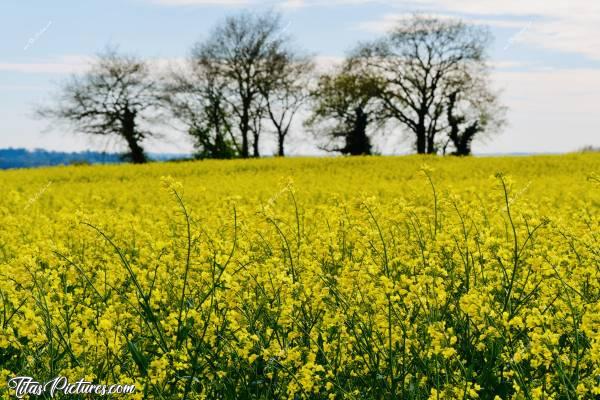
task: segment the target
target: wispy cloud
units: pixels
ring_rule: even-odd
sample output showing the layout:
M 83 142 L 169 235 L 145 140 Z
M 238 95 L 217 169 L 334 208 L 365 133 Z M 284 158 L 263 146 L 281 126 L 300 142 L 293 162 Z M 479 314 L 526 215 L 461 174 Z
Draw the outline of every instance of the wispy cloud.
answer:
M 287 0 L 282 2 L 281 1 L 280 7 L 283 9 L 297 9 L 302 8 L 307 6 L 307 4 L 305 0 Z
M 74 55 L 68 55 L 49 60 L 43 60 L 31 62 L 4 62 L 0 61 L 0 71 L 40 74 L 64 74 L 81 73 L 87 71 L 96 59 L 96 56 Z M 185 66 L 185 57 L 175 57 L 173 58 L 152 58 L 146 59 L 152 70 L 162 73 Z
M 288 9 L 295 9 L 307 7 L 322 6 L 333 6 L 353 4 L 358 4 L 376 2 L 373 0 L 147 0 L 148 2 L 167 6 L 223 6 L 227 7 L 236 6 L 263 6 L 274 7 L 285 10 Z
M 600 21 L 600 2 L 589 0 L 555 0 L 551 1 L 541 0 L 507 0 L 492 2 L 473 0 L 415 0 L 411 3 L 414 11 L 430 12 L 440 15 L 460 16 L 472 22 L 519 31 L 518 42 L 556 51 L 577 53 L 600 61 L 600 35 L 598 35 L 598 21 Z M 389 13 L 378 20 L 365 22 L 360 25 L 361 29 L 379 32 L 389 29 L 392 25 L 407 14 L 401 13 Z M 393 6 L 406 5 L 404 1 L 394 1 L 387 3 Z
M 152 3 L 169 6 L 242 6 L 249 5 L 255 3 L 253 0 L 151 0 Z
M 600 122 L 600 116 L 597 112 L 598 93 L 600 92 L 600 75 L 596 69 L 585 68 L 571 69 L 551 69 L 531 68 L 526 71 L 506 70 L 493 72 L 492 77 L 496 85 L 503 90 L 502 96 L 503 102 L 509 106 L 510 127 L 502 136 L 495 138 L 481 150 L 488 151 L 539 151 L 541 141 L 545 151 L 557 151 L 574 150 L 587 144 L 600 144 L 592 132 L 596 132 Z M 520 149 L 515 148 L 515 143 L 519 143 Z
M 510 19 L 494 17 L 492 18 L 475 17 L 456 13 L 438 13 L 418 12 L 418 14 L 439 19 L 457 19 L 468 20 L 469 23 L 502 28 L 518 29 L 524 31 L 531 25 L 531 20 L 525 22 L 519 19 Z M 362 30 L 379 33 L 388 31 L 402 21 L 412 17 L 415 13 L 393 13 L 385 15 L 379 19 L 361 22 L 358 26 Z
M 342 64 L 344 60 L 344 57 L 334 56 L 326 56 L 323 55 L 315 57 L 315 66 L 318 71 L 324 73 L 329 72 Z
M 0 61 L 0 71 L 27 73 L 36 73 L 63 74 L 83 72 L 88 68 L 90 61 L 94 58 L 87 56 L 71 55 L 57 58 L 49 61 L 29 62 L 4 62 Z

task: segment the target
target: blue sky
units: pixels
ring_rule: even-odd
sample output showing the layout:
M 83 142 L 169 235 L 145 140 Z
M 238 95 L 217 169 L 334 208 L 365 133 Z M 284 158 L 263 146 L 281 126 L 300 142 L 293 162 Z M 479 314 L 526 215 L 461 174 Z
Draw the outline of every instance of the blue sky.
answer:
M 80 150 L 85 149 L 120 150 L 119 140 L 95 140 L 60 129 L 48 129 L 48 122 L 32 119 L 34 105 L 50 101 L 58 84 L 71 74 L 83 71 L 91 58 L 108 44 L 118 45 L 121 50 L 164 63 L 185 57 L 194 41 L 203 39 L 224 16 L 246 9 L 280 11 L 288 30 L 295 38 L 298 47 L 315 55 L 322 66 L 334 63 L 359 42 L 376 38 L 403 16 L 415 12 L 462 18 L 473 23 L 489 25 L 495 38 L 490 51 L 494 85 L 502 91 L 502 100 L 509 108 L 509 124 L 502 133 L 474 146 L 475 151 L 481 153 L 514 152 L 567 152 L 588 144 L 600 146 L 600 8 L 600 2 L 589 0 L 506 0 L 502 1 L 448 0 L 384 1 L 354 0 L 290 0 L 286 1 L 230 0 L 181 0 L 33 1 L 3 0 L 0 4 L 0 117 L 0 147 L 17 147 Z M 175 133 L 167 133 L 164 140 L 147 143 L 151 151 L 187 152 L 192 148 L 186 138 Z M 380 142 L 383 152 L 407 152 L 410 144 L 394 136 Z M 298 146 L 299 152 L 311 153 L 310 145 Z

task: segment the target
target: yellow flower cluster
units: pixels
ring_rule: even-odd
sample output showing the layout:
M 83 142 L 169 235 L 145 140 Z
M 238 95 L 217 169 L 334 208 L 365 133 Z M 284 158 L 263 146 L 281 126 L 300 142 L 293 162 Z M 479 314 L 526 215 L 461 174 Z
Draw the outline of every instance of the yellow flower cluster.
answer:
M 0 397 L 8 394 L 7 380 L 15 376 L 31 376 L 40 382 L 62 375 L 73 381 L 84 378 L 103 384 L 135 384 L 137 392 L 129 398 L 246 399 L 596 399 L 600 394 L 600 189 L 600 156 L 593 154 L 514 158 L 443 158 L 407 157 L 218 161 L 130 166 L 67 167 L 0 172 Z

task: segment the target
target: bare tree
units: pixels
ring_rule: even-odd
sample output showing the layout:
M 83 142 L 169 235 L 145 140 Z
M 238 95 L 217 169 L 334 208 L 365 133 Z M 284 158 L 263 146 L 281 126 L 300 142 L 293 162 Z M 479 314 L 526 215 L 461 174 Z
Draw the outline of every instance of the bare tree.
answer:
M 53 106 L 43 107 L 37 110 L 38 116 L 70 124 L 75 131 L 95 135 L 114 135 L 123 139 L 130 150 L 125 157 L 135 163 L 143 163 L 147 160 L 141 142 L 155 134 L 140 127 L 140 122 L 146 120 L 150 122 L 148 110 L 157 106 L 156 91 L 156 83 L 151 77 L 147 65 L 136 58 L 119 54 L 113 49 L 108 49 L 97 57 L 89 72 L 81 76 L 74 76 L 62 87 L 58 102 Z
M 374 73 L 384 81 L 378 96 L 382 103 L 387 117 L 395 119 L 403 126 L 415 135 L 415 146 L 418 153 L 435 153 L 439 150 L 438 133 L 448 131 L 448 125 L 445 120 L 449 95 L 459 87 L 456 83 L 468 79 L 468 70 L 485 69 L 486 51 L 490 36 L 486 29 L 467 25 L 459 21 L 416 16 L 400 21 L 396 28 L 380 40 L 360 46 L 355 55 L 356 62 L 370 73 Z
M 312 92 L 313 106 L 312 114 L 306 122 L 307 126 L 313 129 L 316 136 L 326 142 L 318 146 L 323 150 L 351 155 L 368 155 L 372 153 L 372 144 L 366 129 L 373 122 L 378 120 L 376 97 L 380 90 L 380 82 L 375 78 L 365 75 L 354 73 L 348 63 L 338 72 L 331 74 L 325 74 L 320 77 L 317 88 Z
M 240 153 L 240 147 L 232 130 L 231 112 L 224 97 L 224 80 L 212 71 L 189 59 L 186 68 L 170 72 L 166 78 L 162 91 L 161 100 L 174 118 L 182 124 L 193 139 L 197 158 L 234 158 Z
M 271 78 L 268 73 L 270 65 L 285 52 L 284 48 L 287 42 L 278 15 L 266 14 L 257 16 L 249 13 L 244 13 L 237 16 L 229 17 L 215 29 L 207 41 L 196 45 L 193 51 L 195 62 L 224 79 L 225 84 L 223 87 L 224 99 L 227 103 L 235 120 L 234 127 L 241 143 L 240 156 L 245 158 L 250 156 L 250 147 L 252 144 L 253 156 L 259 156 L 259 142 L 261 131 L 261 123 L 265 110 L 260 88 Z
M 265 112 L 275 131 L 277 140 L 277 156 L 285 156 L 285 141 L 289 133 L 293 121 L 297 113 L 310 97 L 310 79 L 315 66 L 310 59 L 299 57 L 292 53 L 275 56 L 268 66 L 268 73 L 269 79 L 264 80 L 260 86 L 260 92 L 264 100 Z

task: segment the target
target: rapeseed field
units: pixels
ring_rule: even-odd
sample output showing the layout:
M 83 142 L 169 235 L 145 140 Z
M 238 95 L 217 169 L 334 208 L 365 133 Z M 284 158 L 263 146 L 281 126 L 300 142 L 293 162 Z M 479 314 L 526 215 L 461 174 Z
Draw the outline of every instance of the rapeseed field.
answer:
M 133 384 L 137 391 L 123 398 L 140 399 L 599 399 L 600 388 L 600 155 L 581 155 L 491 158 L 394 157 L 185 162 L 136 166 L 80 166 L 0 172 L 0 395 L 12 399 L 7 381 L 14 376 L 30 376 L 42 382 L 58 376 L 104 383 Z

